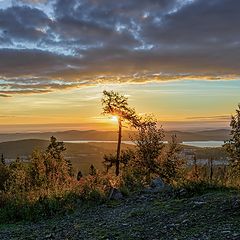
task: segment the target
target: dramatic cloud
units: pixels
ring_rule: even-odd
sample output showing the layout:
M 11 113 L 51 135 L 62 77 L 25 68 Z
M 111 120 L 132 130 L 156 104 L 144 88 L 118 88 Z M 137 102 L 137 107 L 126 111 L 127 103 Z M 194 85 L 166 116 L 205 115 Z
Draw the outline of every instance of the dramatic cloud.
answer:
M 219 79 L 238 78 L 240 74 L 239 64 L 240 58 L 240 33 L 238 24 L 240 20 L 240 2 L 235 0 L 124 0 L 120 1 L 104 0 L 100 1 L 94 0 L 11 0 L 0 2 L 0 96 L 17 93 L 37 93 L 53 91 L 59 89 L 84 86 L 104 82 L 128 82 L 135 83 L 151 81 L 161 81 L 175 79 Z

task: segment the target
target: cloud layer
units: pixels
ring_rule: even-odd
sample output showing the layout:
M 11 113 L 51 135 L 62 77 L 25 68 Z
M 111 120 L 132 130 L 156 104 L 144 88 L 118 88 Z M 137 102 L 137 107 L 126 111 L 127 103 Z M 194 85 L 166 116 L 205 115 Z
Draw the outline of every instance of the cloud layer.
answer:
M 236 78 L 240 75 L 240 33 L 238 24 L 240 20 L 240 1 L 232 0 L 126 0 L 119 1 L 105 0 L 100 1 L 94 0 L 9 0 L 0 2 L 0 96 L 6 96 L 18 93 L 37 93 L 48 92 L 60 89 L 79 87 L 98 83 L 131 82 L 161 81 L 174 79 L 191 78 L 213 79 Z

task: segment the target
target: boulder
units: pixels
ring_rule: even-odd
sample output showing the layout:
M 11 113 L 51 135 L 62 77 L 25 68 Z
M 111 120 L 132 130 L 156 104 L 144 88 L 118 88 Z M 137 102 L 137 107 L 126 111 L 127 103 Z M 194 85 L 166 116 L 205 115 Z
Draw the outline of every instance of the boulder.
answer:
M 162 191 L 165 187 L 165 184 L 161 178 L 157 178 L 153 180 L 152 181 L 150 185 L 151 188 L 153 188 L 161 190 L 162 188 Z
M 172 192 L 173 189 L 171 185 L 167 184 L 165 184 L 163 180 L 160 177 L 153 179 L 149 187 L 144 189 L 143 192 L 144 193 L 149 193 L 147 194 L 156 193 L 167 193 Z
M 119 200 L 123 199 L 123 195 L 122 194 L 119 190 L 115 188 L 111 188 L 108 199 L 111 200 Z

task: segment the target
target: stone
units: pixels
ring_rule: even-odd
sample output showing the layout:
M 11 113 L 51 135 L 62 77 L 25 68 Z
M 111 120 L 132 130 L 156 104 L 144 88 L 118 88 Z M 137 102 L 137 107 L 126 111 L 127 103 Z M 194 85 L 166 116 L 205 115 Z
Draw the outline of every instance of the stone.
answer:
M 153 180 L 152 181 L 150 185 L 150 188 L 148 188 L 148 191 L 152 193 L 159 193 L 163 192 L 165 193 L 169 193 L 173 191 L 173 187 L 171 185 L 167 184 L 165 184 L 161 178 L 157 178 Z
M 175 195 L 178 197 L 183 197 L 187 196 L 187 190 L 184 188 L 180 188 L 182 189 L 177 189 L 179 190 L 175 191 Z
M 157 178 L 153 180 L 152 181 L 150 185 L 151 189 L 152 188 L 164 189 L 165 188 L 165 184 L 161 178 Z
M 123 199 L 123 195 L 122 194 L 119 190 L 115 188 L 111 188 L 110 193 L 108 199 L 111 200 L 119 200 Z
M 201 201 L 195 201 L 194 204 L 197 205 L 202 205 L 206 203 L 202 201 Z

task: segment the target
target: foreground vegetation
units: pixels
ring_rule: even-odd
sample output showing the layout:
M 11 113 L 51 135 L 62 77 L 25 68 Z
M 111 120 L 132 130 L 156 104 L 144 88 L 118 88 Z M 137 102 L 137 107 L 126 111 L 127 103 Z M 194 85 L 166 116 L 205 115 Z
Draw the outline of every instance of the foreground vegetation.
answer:
M 5 164 L 3 157 L 0 166 L 1 188 L 0 199 L 0 224 L 9 223 L 23 220 L 36 221 L 72 212 L 80 206 L 90 203 L 96 204 L 109 202 L 109 194 L 112 189 L 118 189 L 124 197 L 128 197 L 147 188 L 155 178 L 160 177 L 170 186 L 173 193 L 176 189 L 181 189 L 189 194 L 185 195 L 190 197 L 196 194 L 203 193 L 210 186 L 216 188 L 229 187 L 233 186 L 238 187 L 237 181 L 234 181 L 229 177 L 230 169 L 225 167 L 221 169 L 212 166 L 213 175 L 210 178 L 210 170 L 208 166 L 191 165 L 187 167 L 183 160 L 179 156 L 179 152 L 180 146 L 177 144 L 175 136 L 169 145 L 164 145 L 161 140 L 162 136 L 162 130 L 156 126 L 155 122 L 150 122 L 151 124 L 140 131 L 138 136 L 135 135 L 136 149 L 122 150 L 120 160 L 120 165 L 121 175 L 115 176 L 111 170 L 115 166 L 116 155 L 112 154 L 104 156 L 104 164 L 106 171 L 101 172 L 97 170 L 92 165 L 89 170 L 89 174 L 83 177 L 80 171 L 74 175 L 71 163 L 62 156 L 65 149 L 64 143 L 58 141 L 53 136 L 45 151 L 34 151 L 28 162 L 23 162 L 19 159 L 9 165 Z

